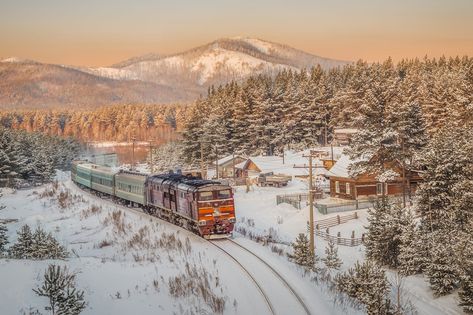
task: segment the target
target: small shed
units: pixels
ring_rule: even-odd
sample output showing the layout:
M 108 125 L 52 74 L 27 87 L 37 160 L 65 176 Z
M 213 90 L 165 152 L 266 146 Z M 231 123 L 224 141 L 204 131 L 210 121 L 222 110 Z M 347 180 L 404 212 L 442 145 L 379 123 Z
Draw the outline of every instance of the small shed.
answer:
M 246 178 L 254 176 L 256 176 L 263 171 L 250 159 L 246 159 L 246 160 L 240 163 L 235 166 L 236 172 L 236 177 L 239 178 Z
M 233 177 L 234 167 L 235 166 L 247 160 L 247 159 L 239 155 L 230 155 L 220 159 L 217 161 L 218 165 L 218 177 L 221 178 L 231 178 Z
M 344 146 L 350 145 L 351 141 L 353 137 L 358 131 L 358 129 L 352 128 L 335 128 L 333 134 L 333 142 L 335 145 Z

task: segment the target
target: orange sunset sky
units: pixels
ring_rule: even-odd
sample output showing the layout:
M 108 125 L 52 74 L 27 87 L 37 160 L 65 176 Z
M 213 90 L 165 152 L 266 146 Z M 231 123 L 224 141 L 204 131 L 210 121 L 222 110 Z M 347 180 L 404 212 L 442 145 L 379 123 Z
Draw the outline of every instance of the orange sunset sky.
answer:
M 1 0 L 0 5 L 0 58 L 14 56 L 52 63 L 94 66 L 110 65 L 131 57 L 148 53 L 172 54 L 224 37 L 242 36 L 253 37 L 286 44 L 313 54 L 338 59 L 349 60 L 364 59 L 370 61 L 382 60 L 390 56 L 394 59 L 431 56 L 473 55 L 473 0 L 401 0 L 395 1 L 373 0 L 294 1 L 280 0 L 228 0 L 158 1 L 146 0 L 126 1 L 122 0 L 82 1 L 62 0 Z

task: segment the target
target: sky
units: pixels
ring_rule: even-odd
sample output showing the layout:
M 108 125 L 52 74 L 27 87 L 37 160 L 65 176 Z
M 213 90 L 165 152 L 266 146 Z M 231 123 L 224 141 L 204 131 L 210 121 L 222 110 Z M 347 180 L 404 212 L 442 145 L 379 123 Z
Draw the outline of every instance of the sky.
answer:
M 473 0 L 248 0 L 128 0 L 0 0 L 0 58 L 15 56 L 44 62 L 85 66 L 107 66 L 137 56 L 149 53 L 169 54 L 181 52 L 220 38 L 239 36 L 253 37 L 285 44 L 320 56 L 345 60 L 356 60 L 379 61 L 391 56 L 395 61 L 404 58 L 467 55 L 473 56 Z

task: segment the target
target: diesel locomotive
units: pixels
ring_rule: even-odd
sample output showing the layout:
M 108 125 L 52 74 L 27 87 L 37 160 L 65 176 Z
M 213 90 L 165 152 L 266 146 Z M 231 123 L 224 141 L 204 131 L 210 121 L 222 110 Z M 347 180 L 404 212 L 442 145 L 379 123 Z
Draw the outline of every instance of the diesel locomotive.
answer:
M 140 207 L 147 213 L 183 227 L 207 239 L 230 237 L 235 223 L 235 213 L 233 193 L 231 187 L 214 180 L 205 180 L 196 177 L 173 173 L 165 174 L 147 174 L 123 170 L 117 171 L 83 161 L 73 161 L 71 171 L 71 179 L 78 185 L 89 189 L 99 195 L 110 196 L 118 202 Z

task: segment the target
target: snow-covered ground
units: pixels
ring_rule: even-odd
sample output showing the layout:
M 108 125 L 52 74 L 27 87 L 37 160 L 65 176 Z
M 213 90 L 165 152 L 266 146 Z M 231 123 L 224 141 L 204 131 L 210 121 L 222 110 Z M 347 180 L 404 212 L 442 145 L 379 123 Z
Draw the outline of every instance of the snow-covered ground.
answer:
M 16 240 L 16 232 L 23 224 L 28 224 L 33 228 L 39 226 L 51 233 L 71 252 L 71 257 L 65 261 L 41 261 L 0 259 L 0 278 L 5 285 L 0 285 L 0 314 L 16 314 L 33 309 L 44 311 L 47 299 L 36 296 L 32 290 L 41 285 L 44 270 L 52 263 L 68 266 L 71 271 L 77 272 L 77 287 L 84 290 L 88 305 L 83 314 L 213 314 L 218 312 L 218 303 L 224 300 L 224 314 L 268 314 L 268 309 L 257 288 L 235 262 L 210 243 L 180 228 L 146 215 L 138 209 L 127 208 L 97 197 L 79 189 L 71 182 L 67 173 L 59 173 L 57 188 L 50 184 L 33 189 L 14 191 L 5 191 L 1 201 L 6 207 L 0 214 L 0 219 L 17 219 L 18 221 L 7 224 L 10 244 Z M 264 247 L 239 235 L 234 239 L 257 252 L 281 272 L 300 293 L 314 314 L 320 310 L 332 314 L 356 314 L 361 312 L 346 306 L 334 304 L 332 295 L 323 284 L 314 282 L 310 276 L 305 276 L 300 268 L 289 262 L 286 257 L 272 252 L 270 247 Z M 237 198 L 244 202 L 250 201 L 255 192 L 246 193 L 238 191 Z M 290 214 L 295 211 L 286 207 L 286 222 L 290 222 Z M 292 231 L 287 232 L 287 239 L 296 232 L 296 222 Z M 259 225 L 265 218 L 255 218 Z M 183 283 L 177 286 L 176 276 Z M 236 207 L 243 208 L 239 200 Z M 266 209 L 265 204 L 261 203 L 261 209 Z M 291 185 L 292 190 L 301 188 Z M 265 283 L 270 288 L 272 283 Z
M 307 224 L 309 216 L 309 206 L 299 210 L 288 204 L 276 204 L 276 195 L 300 192 L 307 192 L 307 182 L 295 178 L 287 187 L 279 188 L 253 186 L 247 194 L 245 186 L 236 187 L 235 194 L 237 217 L 237 229 L 244 232 L 247 246 L 251 246 L 254 251 L 268 256 L 272 259 L 276 254 L 271 252 L 268 247 L 248 241 L 252 234 L 262 236 L 271 235 L 282 242 L 292 242 L 298 234 L 307 232 Z M 437 298 L 433 296 L 426 280 L 421 276 L 412 276 L 405 279 L 405 288 L 406 296 L 416 307 L 418 314 L 434 315 L 449 314 L 462 314 L 461 308 L 457 306 L 457 293 Z M 367 210 L 357 210 L 358 219 L 330 228 L 330 234 L 335 236 L 339 231 L 342 237 L 350 237 L 352 232 L 355 231 L 355 236 L 359 238 L 364 231 L 367 223 Z M 352 247 L 338 246 L 338 253 L 343 262 L 341 270 L 345 270 L 350 267 L 358 260 L 364 260 L 364 246 Z M 327 242 L 320 237 L 315 237 L 316 253 L 319 257 L 324 257 L 324 252 Z M 325 215 L 321 214 L 315 209 L 315 221 L 337 216 L 337 213 Z M 393 277 L 394 273 L 388 271 L 388 280 Z M 338 213 L 343 216 L 354 212 L 354 211 Z M 242 235 L 236 234 L 236 241 L 244 237 Z M 282 258 L 283 262 L 287 264 L 287 259 Z M 278 245 L 283 248 L 288 248 L 283 245 Z

